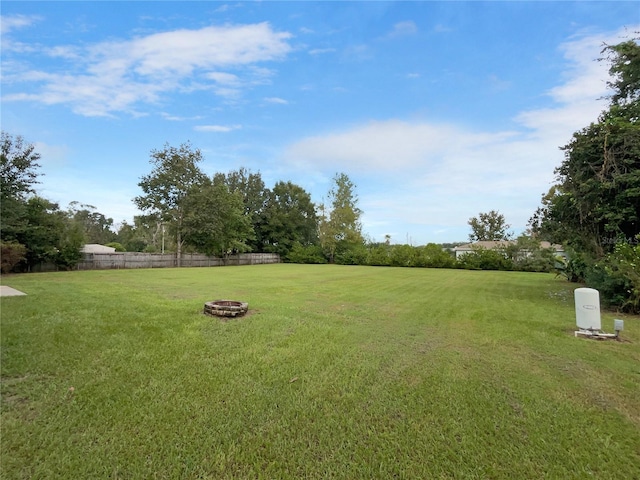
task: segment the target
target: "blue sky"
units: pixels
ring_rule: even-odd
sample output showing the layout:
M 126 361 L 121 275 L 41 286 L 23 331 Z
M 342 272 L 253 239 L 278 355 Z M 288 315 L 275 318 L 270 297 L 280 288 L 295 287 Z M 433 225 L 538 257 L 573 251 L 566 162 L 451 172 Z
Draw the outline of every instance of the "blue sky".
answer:
M 137 184 L 151 169 L 149 152 L 189 141 L 204 154 L 203 170 L 211 175 L 244 167 L 261 175 L 268 188 L 280 180 L 294 182 L 309 192 L 316 203 L 322 202 L 336 172 L 345 172 L 356 185 L 365 234 L 378 242 L 388 233 L 394 243 L 426 244 L 467 240 L 469 218 L 490 210 L 500 210 L 516 234 L 522 231 L 554 179 L 554 169 L 564 158 L 559 148 L 570 140 L 572 133 L 594 121 L 605 106 L 607 64 L 597 61 L 604 42 L 614 44 L 632 37 L 640 28 L 640 9 L 637 2 L 383 2 L 58 2 L 2 1 L 2 129 L 35 144 L 43 159 L 38 193 L 65 208 L 71 200 L 89 204 L 118 223 L 139 214 L 131 200 L 141 193 Z

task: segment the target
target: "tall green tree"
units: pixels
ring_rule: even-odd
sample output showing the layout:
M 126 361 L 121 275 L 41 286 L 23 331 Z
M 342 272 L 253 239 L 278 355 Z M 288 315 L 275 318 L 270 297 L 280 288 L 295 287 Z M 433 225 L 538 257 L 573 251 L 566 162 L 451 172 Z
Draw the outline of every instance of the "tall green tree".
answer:
M 336 256 L 344 253 L 349 250 L 364 246 L 361 221 L 362 212 L 358 206 L 358 197 L 355 191 L 356 186 L 345 173 L 338 173 L 334 176 L 332 187 L 328 193 L 328 207 L 322 203 L 319 208 L 319 214 L 318 233 L 321 246 L 330 263 L 335 262 Z
M 197 166 L 202 160 L 202 155 L 200 149 L 195 149 L 187 142 L 178 147 L 173 147 L 168 144 L 161 150 L 152 150 L 150 157 L 150 162 L 153 166 L 151 173 L 142 177 L 138 184 L 142 190 L 144 194 L 134 198 L 134 202 L 140 210 L 154 216 L 161 222 L 167 225 L 175 240 L 177 259 L 177 265 L 180 266 L 183 241 L 182 236 L 184 219 L 186 214 L 185 208 L 187 195 L 194 187 L 203 184 L 207 177 Z
M 67 268 L 73 267 L 81 259 L 82 255 L 80 250 L 84 242 L 84 237 L 78 225 L 70 219 L 67 213 L 59 209 L 58 205 L 38 196 L 32 196 L 25 203 L 25 214 L 27 227 L 20 232 L 17 237 L 18 242 L 26 246 L 25 264 L 28 270 L 41 263 L 52 263 L 60 267 Z
M 64 227 L 59 238 L 58 251 L 55 261 L 56 265 L 65 269 L 73 268 L 83 258 L 83 254 L 81 250 L 85 243 L 85 237 L 80 225 L 68 216 L 61 212 L 64 218 Z
M 38 183 L 40 154 L 36 152 L 34 144 L 27 143 L 21 135 L 15 136 L 2 130 L 0 144 L 0 239 L 5 242 L 15 240 L 20 233 L 27 227 L 26 220 L 26 202 L 28 197 L 34 193 L 34 185 Z
M 309 193 L 301 187 L 290 182 L 280 182 L 276 183 L 268 195 L 262 218 L 261 224 L 259 229 L 264 251 L 269 252 L 279 253 L 283 258 L 287 256 L 296 243 L 303 247 L 317 244 L 317 220 L 315 208 Z
M 239 194 L 242 200 L 244 214 L 249 220 L 252 226 L 253 234 L 248 240 L 248 244 L 252 251 L 261 252 L 263 247 L 263 240 L 261 236 L 261 228 L 263 220 L 263 214 L 269 195 L 269 190 L 265 187 L 265 183 L 262 179 L 260 172 L 255 173 L 243 167 L 239 169 L 226 174 L 218 173 L 214 176 L 214 182 L 222 182 L 226 184 L 230 192 Z
M 508 230 L 511 226 L 506 223 L 505 217 L 497 211 L 493 210 L 489 212 L 483 213 L 479 213 L 478 217 L 473 217 L 469 219 L 468 223 L 473 231 L 469 235 L 469 240 L 473 242 L 476 241 L 491 241 L 506 240 L 510 239 L 512 235 Z
M 26 221 L 28 226 L 18 234 L 18 241 L 27 247 L 26 264 L 30 268 L 40 263 L 55 262 L 61 237 L 65 227 L 64 220 L 64 215 L 60 211 L 58 205 L 38 196 L 33 196 L 26 201 L 25 215 Z
M 203 184 L 193 188 L 186 197 L 186 213 L 183 223 L 185 242 L 200 252 L 210 255 L 224 256 L 233 252 L 243 252 L 251 250 L 247 242 L 253 238 L 253 229 L 248 216 L 244 213 L 244 205 L 239 191 L 231 192 L 226 184 L 219 178 L 213 182 L 206 180 Z
M 0 175 L 2 182 L 0 185 L 0 193 L 3 200 L 9 197 L 14 197 L 23 198 L 30 193 L 34 193 L 33 185 L 39 183 L 37 179 L 39 172 L 36 170 L 41 166 L 37 163 L 40 159 L 40 154 L 35 151 L 35 145 L 26 142 L 22 136 L 14 136 L 4 131 L 1 132 Z

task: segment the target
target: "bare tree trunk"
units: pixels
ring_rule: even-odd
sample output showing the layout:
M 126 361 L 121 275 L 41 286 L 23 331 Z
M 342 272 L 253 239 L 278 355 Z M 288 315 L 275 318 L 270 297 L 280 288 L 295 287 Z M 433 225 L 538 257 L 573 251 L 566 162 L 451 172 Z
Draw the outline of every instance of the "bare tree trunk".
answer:
M 182 232 L 182 221 L 183 219 L 182 212 L 179 212 L 176 219 L 177 228 L 176 229 L 176 266 L 181 268 L 182 263 L 181 259 L 182 253 L 182 245 L 183 243 L 181 234 Z
M 177 230 L 176 239 L 176 263 L 177 267 L 181 267 L 182 243 L 180 225 Z

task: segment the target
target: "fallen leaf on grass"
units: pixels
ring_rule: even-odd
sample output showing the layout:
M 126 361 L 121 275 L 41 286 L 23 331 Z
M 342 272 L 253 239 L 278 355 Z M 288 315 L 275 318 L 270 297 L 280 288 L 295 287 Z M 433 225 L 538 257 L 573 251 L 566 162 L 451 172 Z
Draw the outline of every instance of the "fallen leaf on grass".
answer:
M 298 380 L 298 377 L 294 377 L 288 382 L 291 383 L 292 383 Z

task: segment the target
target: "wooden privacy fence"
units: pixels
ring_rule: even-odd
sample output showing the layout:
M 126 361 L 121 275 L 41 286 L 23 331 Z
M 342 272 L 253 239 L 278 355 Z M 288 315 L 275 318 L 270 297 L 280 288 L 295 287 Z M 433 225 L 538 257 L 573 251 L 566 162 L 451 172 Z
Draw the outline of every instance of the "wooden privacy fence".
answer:
M 177 267 L 177 254 L 162 254 L 127 252 L 116 252 L 114 253 L 85 253 L 83 260 L 79 262 L 76 268 L 79 270 L 112 269 L 157 268 Z M 181 267 L 207 267 L 237 265 L 249 265 L 281 263 L 280 255 L 273 253 L 246 253 L 231 255 L 224 257 L 212 257 L 202 254 L 181 254 Z

